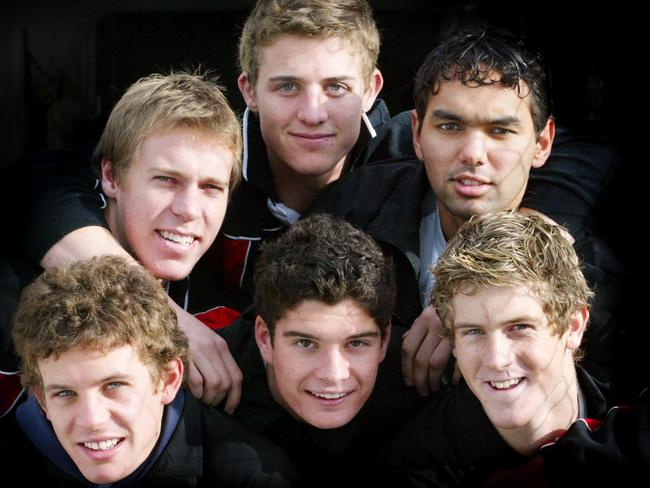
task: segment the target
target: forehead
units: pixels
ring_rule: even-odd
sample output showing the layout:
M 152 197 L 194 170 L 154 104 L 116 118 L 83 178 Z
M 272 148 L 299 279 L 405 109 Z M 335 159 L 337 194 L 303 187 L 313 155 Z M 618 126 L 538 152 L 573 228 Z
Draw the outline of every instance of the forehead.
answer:
M 463 290 L 467 293 L 460 292 L 454 295 L 452 302 L 452 309 L 455 326 L 468 324 L 488 326 L 497 326 L 511 321 L 516 318 L 527 317 L 540 320 L 545 320 L 543 305 L 537 293 L 528 286 L 523 284 L 515 286 L 486 286 L 473 290 Z
M 364 58 L 360 49 L 356 48 L 351 41 L 338 36 L 328 37 L 311 37 L 288 34 L 281 34 L 268 45 L 261 48 L 260 52 L 259 67 L 260 76 L 264 73 L 273 72 L 284 69 L 307 73 L 315 68 L 329 75 L 331 71 L 340 71 L 335 76 L 345 75 L 359 77 L 362 70 Z
M 467 85 L 454 78 L 453 80 L 441 80 L 437 86 L 437 91 L 432 91 L 427 104 L 427 113 L 431 114 L 434 110 L 443 110 L 472 119 L 479 119 L 487 117 L 496 118 L 515 115 L 519 118 L 532 123 L 532 99 L 531 92 L 527 87 L 524 82 L 520 82 L 520 87 L 508 87 L 498 82 L 499 81 L 486 85 L 471 84 Z
M 38 365 L 45 387 L 52 383 L 70 385 L 68 386 L 91 384 L 95 381 L 110 376 L 132 376 L 149 371 L 132 345 L 124 345 L 107 351 L 77 347 L 61 353 L 57 356 L 53 355 L 39 361 Z
M 334 305 L 330 305 L 316 300 L 305 300 L 285 313 L 283 317 L 277 321 L 275 328 L 275 336 L 279 337 L 295 333 L 306 334 L 327 341 L 342 341 L 353 335 L 380 332 L 379 327 L 369 314 L 354 301 L 348 299 Z

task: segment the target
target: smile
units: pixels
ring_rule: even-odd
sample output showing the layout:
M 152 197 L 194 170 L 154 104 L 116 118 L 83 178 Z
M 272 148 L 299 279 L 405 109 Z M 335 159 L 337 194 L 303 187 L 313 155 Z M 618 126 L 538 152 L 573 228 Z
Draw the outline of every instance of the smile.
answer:
M 187 235 L 183 235 L 174 233 L 167 231 L 161 230 L 156 232 L 164 239 L 178 244 L 186 246 L 190 245 L 195 241 L 195 237 Z
M 350 393 L 345 392 L 331 393 L 324 393 L 308 391 L 311 395 L 315 396 L 315 397 L 327 400 L 337 400 L 342 398 L 348 395 Z
M 104 441 L 96 442 L 84 442 L 83 445 L 87 448 L 96 451 L 105 451 L 113 448 L 120 442 L 120 438 L 115 438 L 111 439 L 108 439 Z
M 489 381 L 490 385 L 495 389 L 500 390 L 505 390 L 513 388 L 523 381 L 523 378 L 516 378 L 503 381 Z

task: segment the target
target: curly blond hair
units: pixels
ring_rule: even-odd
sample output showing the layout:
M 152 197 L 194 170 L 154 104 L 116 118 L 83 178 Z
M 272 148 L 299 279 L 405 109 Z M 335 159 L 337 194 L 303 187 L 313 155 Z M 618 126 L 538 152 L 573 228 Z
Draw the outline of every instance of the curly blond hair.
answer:
M 22 367 L 21 380 L 26 389 L 41 391 L 43 387 L 38 362 L 52 356 L 57 357 L 68 350 L 79 348 L 106 351 L 125 345 L 133 346 L 142 361 L 149 368 L 153 383 L 157 384 L 170 361 L 180 357 L 187 365 L 188 345 L 186 337 L 178 328 L 175 313 L 168 302 L 168 297 L 160 282 L 143 267 L 127 263 L 124 259 L 114 256 L 102 256 L 79 262 L 69 267 L 53 268 L 46 271 L 23 291 L 14 317 L 13 338 Z
M 562 234 L 563 228 L 546 222 L 538 216 L 526 216 L 515 209 L 473 217 L 462 226 L 432 270 L 436 281 L 431 300 L 443 323 L 446 337 L 454 338 L 452 300 L 457 293 L 471 294 L 481 287 L 526 285 L 538 295 L 545 313 L 554 332 L 561 335 L 567 330 L 574 312 L 588 306 L 593 294 L 587 284 L 581 269 L 579 260 L 572 246 Z

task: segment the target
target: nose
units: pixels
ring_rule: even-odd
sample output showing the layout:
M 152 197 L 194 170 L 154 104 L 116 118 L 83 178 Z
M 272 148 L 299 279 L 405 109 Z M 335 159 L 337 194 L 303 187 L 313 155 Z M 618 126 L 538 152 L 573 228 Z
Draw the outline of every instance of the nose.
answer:
M 297 116 L 300 121 L 307 125 L 317 125 L 325 122 L 328 118 L 326 107 L 327 98 L 320 87 L 312 87 L 304 91 L 300 99 L 300 107 L 299 105 Z
M 330 349 L 332 350 L 324 351 L 323 358 L 318 367 L 317 376 L 328 384 L 338 384 L 347 379 L 350 375 L 350 365 L 349 361 L 341 351 L 337 348 Z
M 468 165 L 475 166 L 484 164 L 486 160 L 486 153 L 487 139 L 485 135 L 477 130 L 473 132 L 469 132 L 462 142 L 462 145 L 460 149 L 460 158 L 462 163 Z
M 185 221 L 195 220 L 200 214 L 200 200 L 199 189 L 189 185 L 187 185 L 177 191 L 172 202 L 171 209 L 174 214 L 180 217 Z
M 89 395 L 81 395 L 77 400 L 74 415 L 77 425 L 82 428 L 89 431 L 95 430 L 109 420 L 110 416 L 110 411 L 103 400 L 96 395 Z
M 513 361 L 513 351 L 511 342 L 505 337 L 504 337 L 495 334 L 488 338 L 484 359 L 484 363 L 491 368 L 495 370 L 501 370 L 511 365 Z

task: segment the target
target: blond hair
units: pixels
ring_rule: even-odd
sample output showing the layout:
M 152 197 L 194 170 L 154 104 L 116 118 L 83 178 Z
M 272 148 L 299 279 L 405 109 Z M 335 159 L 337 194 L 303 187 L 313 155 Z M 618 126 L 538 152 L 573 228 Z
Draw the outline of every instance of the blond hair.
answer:
M 132 84 L 116 104 L 112 111 L 93 155 L 93 164 L 98 172 L 103 159 L 111 160 L 113 173 L 118 181 L 125 175 L 134 152 L 144 139 L 155 131 L 169 129 L 180 126 L 197 130 L 225 145 L 233 152 L 235 160 L 230 177 L 230 186 L 233 190 L 240 180 L 242 143 L 241 128 L 238 118 L 230 107 L 221 87 L 217 83 L 215 78 L 205 75 L 176 72 L 167 75 L 153 74 L 142 78 Z
M 149 371 L 155 385 L 171 360 L 180 357 L 187 365 L 188 345 L 186 337 L 178 328 L 175 313 L 168 302 L 168 297 L 160 282 L 145 268 L 127 263 L 124 259 L 114 256 L 102 256 L 79 262 L 69 267 L 53 268 L 46 271 L 23 291 L 14 319 L 13 338 L 22 367 L 21 380 L 26 388 L 42 392 L 43 385 L 38 362 L 52 356 L 56 358 L 63 353 L 76 347 L 107 352 L 123 345 L 132 345 Z
M 567 329 L 575 312 L 583 307 L 588 307 L 592 294 L 581 271 L 579 259 L 572 246 L 562 234 L 563 228 L 546 222 L 537 216 L 526 216 L 515 209 L 473 217 L 461 227 L 433 269 L 435 280 L 432 303 L 437 310 L 443 323 L 446 337 L 454 338 L 452 300 L 457 293 L 471 294 L 481 287 L 526 285 L 538 295 L 550 325 L 555 333 L 562 335 Z
M 245 22 L 239 42 L 239 61 L 242 72 L 246 72 L 251 86 L 255 86 L 259 72 L 263 48 L 272 44 L 277 37 L 285 34 L 316 38 L 325 38 L 338 37 L 348 42 L 353 49 L 362 56 L 362 71 L 367 85 L 376 66 L 380 47 L 379 33 L 373 17 L 371 8 L 365 0 L 259 0 Z

